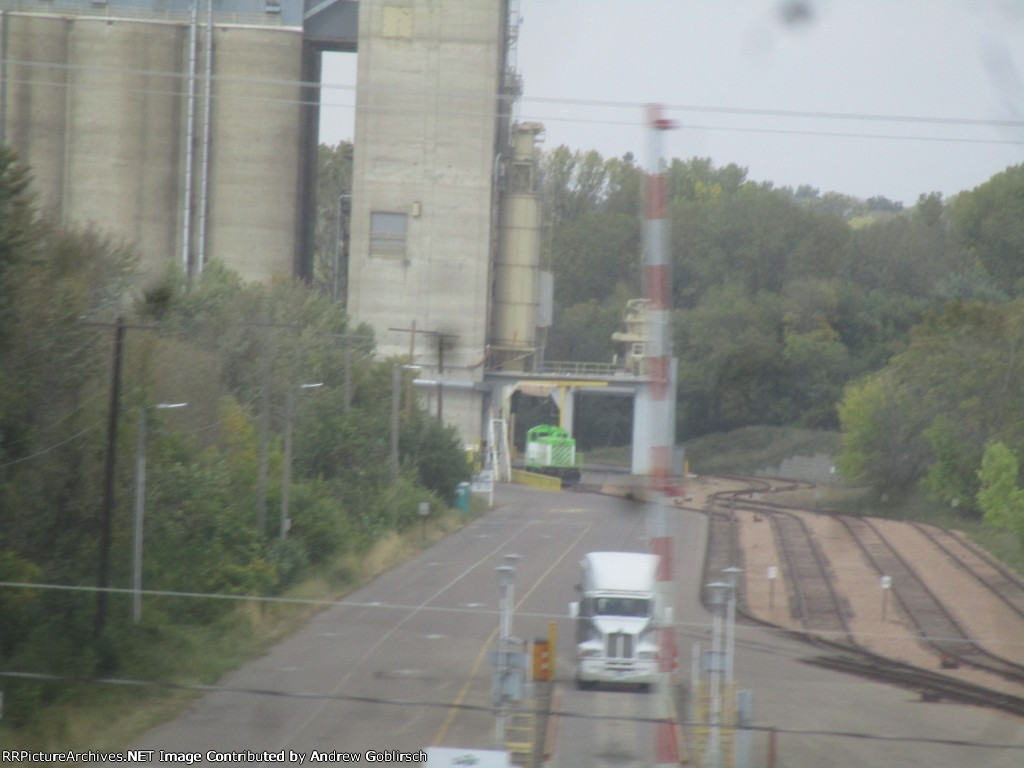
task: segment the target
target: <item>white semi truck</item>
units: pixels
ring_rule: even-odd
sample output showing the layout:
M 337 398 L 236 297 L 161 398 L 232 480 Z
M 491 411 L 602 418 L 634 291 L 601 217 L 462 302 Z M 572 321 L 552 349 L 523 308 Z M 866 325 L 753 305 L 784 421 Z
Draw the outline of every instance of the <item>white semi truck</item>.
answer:
M 655 681 L 658 669 L 657 620 L 659 609 L 655 587 L 659 556 L 651 554 L 624 552 L 591 552 L 581 560 L 580 600 L 570 604 L 570 615 L 576 619 L 577 664 L 576 679 L 579 688 L 588 688 L 600 682 L 638 684 L 647 689 Z

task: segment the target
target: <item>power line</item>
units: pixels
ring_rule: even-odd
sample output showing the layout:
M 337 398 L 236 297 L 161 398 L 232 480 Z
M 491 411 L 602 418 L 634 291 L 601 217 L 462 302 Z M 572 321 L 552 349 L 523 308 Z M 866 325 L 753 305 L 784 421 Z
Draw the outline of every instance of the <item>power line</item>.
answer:
M 498 608 L 485 607 L 416 605 L 369 600 L 365 601 L 333 598 L 307 598 L 254 594 L 242 594 L 149 589 L 140 591 L 143 596 L 185 599 L 203 599 L 333 608 L 384 610 L 404 612 L 445 613 L 498 616 Z M 0 588 L 91 593 L 102 591 L 111 594 L 131 595 L 136 592 L 133 588 L 89 586 L 32 582 L 0 581 Z M 688 622 L 676 621 L 671 624 L 691 637 L 701 637 L 711 626 L 706 622 Z M 517 610 L 516 617 L 544 620 L 555 620 L 564 618 L 563 614 L 538 611 Z M 757 646 L 760 652 L 792 658 L 803 657 L 801 651 L 790 654 L 779 649 Z M 890 638 L 895 636 L 875 633 L 856 633 L 859 638 Z M 774 631 L 779 637 L 790 637 L 791 630 L 780 628 Z M 930 639 L 957 641 L 961 638 L 944 638 L 934 636 Z M 774 632 L 770 628 L 759 627 L 759 631 Z M 830 633 L 817 633 L 827 638 Z
M 825 111 L 682 104 L 667 104 L 665 111 L 808 120 L 844 121 L 986 128 L 1024 128 L 1024 120 L 971 118 L 965 117 Z M 1024 145 L 1024 140 L 937 136 L 914 134 L 881 134 L 800 129 L 688 124 L 682 120 L 679 127 L 686 130 L 863 139 L 1016 146 Z M 426 107 L 420 109 L 414 103 L 425 95 L 414 89 L 361 87 L 339 84 L 326 84 L 310 81 L 213 75 L 210 79 L 213 84 L 277 86 L 296 89 L 319 88 L 323 91 L 338 90 L 369 95 L 387 92 L 403 105 L 399 107 L 378 108 L 368 104 L 362 107 L 367 113 L 412 116 L 427 113 Z M 58 64 L 8 59 L 9 64 L 20 64 L 27 67 L 86 71 L 100 74 L 117 72 L 119 76 L 162 77 L 177 80 L 185 80 L 188 74 L 161 70 L 121 70 L 84 64 Z M 544 96 L 521 96 L 522 103 L 591 107 L 642 112 L 644 104 L 636 102 Z M 354 104 L 286 97 L 255 96 L 214 90 L 211 95 L 214 100 L 240 100 L 261 104 L 279 104 L 354 109 Z M 605 119 L 593 117 L 567 117 L 555 115 L 524 115 L 523 119 L 537 120 L 546 123 L 573 123 L 638 127 L 644 123 L 638 119 Z M 431 94 L 431 100 L 440 97 L 491 105 L 495 97 L 493 92 L 441 89 Z M 58 82 L 43 79 L 13 77 L 11 83 L 89 90 L 114 90 L 106 85 Z M 185 98 L 184 90 L 141 87 L 121 88 L 117 92 L 163 95 Z M 455 108 L 446 110 L 448 114 L 479 118 L 492 116 L 489 109 L 476 110 Z
M 30 681 L 87 684 L 137 688 L 154 688 L 212 693 L 227 693 L 288 699 L 349 702 L 364 705 L 455 710 L 467 712 L 493 713 L 493 706 L 422 699 L 401 699 L 377 696 L 280 690 L 254 687 L 143 680 L 130 678 L 94 678 L 33 672 L 8 670 L 0 672 L 0 677 Z M 764 733 L 772 732 L 797 736 L 847 738 L 856 740 L 1018 751 L 1024 751 L 1024 744 L 988 742 L 946 738 L 869 733 L 826 729 L 811 729 L 763 725 L 748 725 L 745 730 Z M 604 722 L 628 722 L 652 724 L 659 722 L 659 718 L 630 715 L 607 715 L 561 709 L 556 713 L 559 718 Z M 686 727 L 706 727 L 708 723 L 680 720 L 679 725 Z M 516 711 L 542 716 L 546 714 L 544 710 L 526 707 Z
M 79 432 L 58 443 L 54 444 L 32 454 L 0 465 L 0 469 L 8 467 L 43 456 L 62 446 L 71 442 L 83 436 L 96 428 L 103 422 L 97 421 Z
M 961 117 L 853 112 L 836 112 L 820 110 L 793 110 L 773 108 L 733 107 L 715 105 L 667 104 L 662 105 L 665 112 L 688 112 L 746 115 L 828 120 L 843 120 L 877 122 L 894 122 L 926 124 L 1024 128 L 1024 120 L 965 118 Z M 527 102 L 550 103 L 564 105 L 624 108 L 640 111 L 645 107 L 645 103 L 564 97 L 524 96 L 520 100 Z
M 831 111 L 677 103 L 665 103 L 662 108 L 667 112 L 703 113 L 824 120 L 836 120 L 866 122 L 889 122 L 934 125 L 954 125 L 980 127 L 1024 128 L 1024 119 L 1007 119 L 889 113 Z M 234 84 L 272 86 L 291 88 L 319 88 L 325 91 L 342 91 L 368 94 L 387 93 L 404 100 L 426 98 L 421 90 L 387 86 L 363 86 L 286 78 L 248 77 L 229 75 L 213 75 L 208 79 L 214 84 Z M 6 64 L 38 69 L 53 69 L 63 71 L 81 71 L 104 75 L 156 77 L 185 81 L 189 73 L 160 69 L 115 68 L 89 64 L 68 64 L 33 60 L 5 59 Z M 560 96 L 524 95 L 514 97 L 498 94 L 498 99 L 528 103 L 621 109 L 640 113 L 646 108 L 646 102 Z M 431 91 L 430 100 L 440 97 L 464 99 L 478 99 L 491 103 L 497 95 L 492 91 L 461 88 L 441 89 Z M 81 83 L 58 82 L 41 79 L 12 78 L 10 82 L 65 87 L 84 87 Z M 137 88 L 127 91 L 184 96 L 186 91 Z M 277 99 L 289 103 L 310 104 L 317 103 L 299 99 Z M 337 104 L 320 101 L 321 105 L 353 107 L 353 104 Z M 222 94 L 223 97 L 241 98 L 234 94 Z M 88 88 L 106 88 L 99 84 Z M 206 82 L 206 76 L 196 79 Z

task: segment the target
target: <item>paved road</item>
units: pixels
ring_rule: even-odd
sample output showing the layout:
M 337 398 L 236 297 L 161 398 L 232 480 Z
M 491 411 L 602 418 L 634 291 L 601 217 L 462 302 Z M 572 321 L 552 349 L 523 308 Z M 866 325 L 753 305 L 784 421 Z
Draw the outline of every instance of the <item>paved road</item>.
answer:
M 520 554 L 515 592 L 519 610 L 512 632 L 523 637 L 544 636 L 550 619 L 564 615 L 575 581 L 579 554 L 595 545 L 620 546 L 635 535 L 636 521 L 624 503 L 611 499 L 552 494 L 508 487 L 499 491 L 497 509 L 351 595 L 344 604 L 325 610 L 292 637 L 222 680 L 223 690 L 202 697 L 185 715 L 146 734 L 135 747 L 173 752 L 295 752 L 309 755 L 312 750 L 363 753 L 367 750 L 412 752 L 434 744 L 493 749 L 494 718 L 490 708 L 490 675 L 486 657 L 496 638 L 498 593 L 496 569 L 507 553 Z M 608 516 L 619 521 L 606 530 L 604 523 Z M 253 689 L 282 695 L 254 694 Z M 582 501 L 596 511 L 584 512 Z
M 646 533 L 642 508 L 625 501 L 583 494 L 553 494 L 522 488 L 500 488 L 495 510 L 356 592 L 341 605 L 323 611 L 295 635 L 221 681 L 223 690 L 203 696 L 185 715 L 146 734 L 134 747 L 175 752 L 297 752 L 309 759 L 312 750 L 363 755 L 368 750 L 414 752 L 432 744 L 493 749 L 494 718 L 490 710 L 490 676 L 486 658 L 498 632 L 496 571 L 506 553 L 519 553 L 513 633 L 521 637 L 544 636 L 549 620 L 558 619 L 560 643 L 556 669 L 565 712 L 583 716 L 560 718 L 555 762 L 559 768 L 650 765 L 654 726 L 637 720 L 650 714 L 654 696 L 622 691 L 575 691 L 571 684 L 572 628 L 564 616 L 578 578 L 578 562 L 583 552 L 600 549 L 644 550 Z M 795 767 L 854 765 L 957 767 L 977 764 L 998 768 L 1022 765 L 1024 751 L 899 741 L 903 737 L 1024 745 L 1024 722 L 969 707 L 918 703 L 913 693 L 805 665 L 799 659 L 812 653 L 807 647 L 759 628 L 741 628 L 737 637 L 737 676 L 741 686 L 755 691 L 755 725 L 779 728 L 777 765 Z M 702 515 L 680 511 L 676 526 L 677 621 L 684 668 L 693 642 L 708 643 L 709 616 L 697 602 L 705 529 Z M 755 766 L 766 766 L 767 736 L 755 737 Z M 856 734 L 883 736 L 888 740 L 858 738 Z

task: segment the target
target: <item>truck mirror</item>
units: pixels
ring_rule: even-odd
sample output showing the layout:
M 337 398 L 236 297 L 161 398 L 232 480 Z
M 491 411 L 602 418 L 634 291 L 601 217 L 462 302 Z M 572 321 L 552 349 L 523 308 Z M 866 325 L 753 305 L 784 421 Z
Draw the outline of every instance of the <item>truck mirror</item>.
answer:
M 579 602 L 571 602 L 569 605 L 569 614 L 570 618 L 577 618 L 579 615 Z

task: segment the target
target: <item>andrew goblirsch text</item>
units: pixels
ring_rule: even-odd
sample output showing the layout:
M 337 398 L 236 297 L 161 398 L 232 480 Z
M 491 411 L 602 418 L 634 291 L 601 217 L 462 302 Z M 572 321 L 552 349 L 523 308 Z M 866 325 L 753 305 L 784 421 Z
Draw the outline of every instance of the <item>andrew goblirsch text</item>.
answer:
M 326 751 L 313 750 L 309 752 L 289 750 L 255 752 L 246 750 L 236 751 L 209 750 L 202 752 L 151 750 L 129 750 L 120 752 L 82 751 L 47 752 L 24 750 L 1 750 L 0 762 L 33 763 L 177 763 L 192 765 L 203 761 L 233 763 L 286 763 L 298 765 L 309 763 L 376 763 L 383 764 L 406 763 L 427 763 L 426 751 L 368 750 L 360 752 Z

